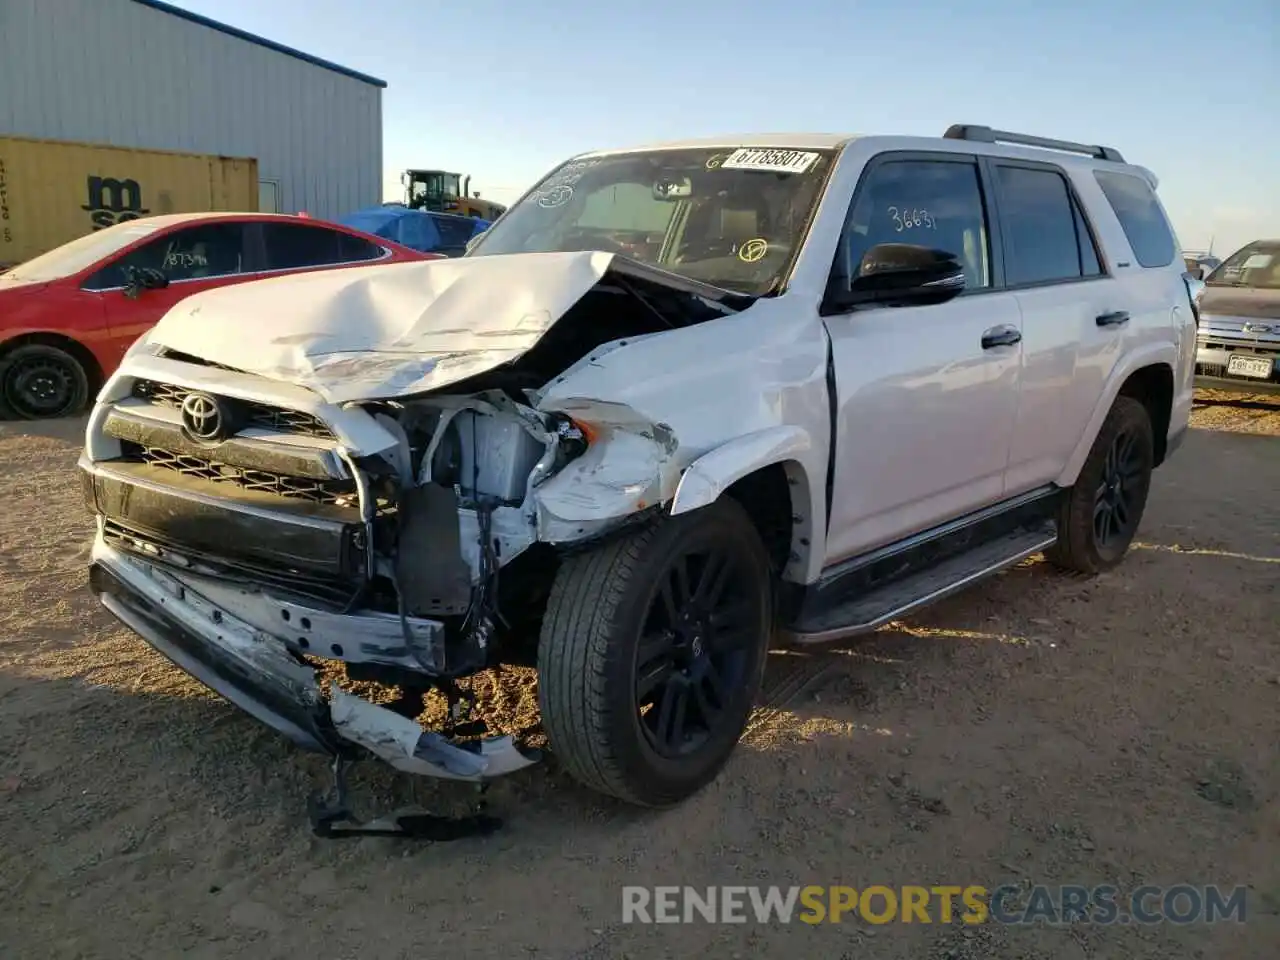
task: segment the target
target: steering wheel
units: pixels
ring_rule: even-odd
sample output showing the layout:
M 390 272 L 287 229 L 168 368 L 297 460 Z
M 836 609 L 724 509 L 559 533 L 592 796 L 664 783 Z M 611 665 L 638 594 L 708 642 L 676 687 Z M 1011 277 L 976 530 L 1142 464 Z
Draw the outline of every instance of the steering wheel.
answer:
M 611 253 L 628 254 L 628 249 L 621 242 L 611 237 L 579 230 L 566 237 L 566 241 L 574 247 L 580 250 L 602 251 Z

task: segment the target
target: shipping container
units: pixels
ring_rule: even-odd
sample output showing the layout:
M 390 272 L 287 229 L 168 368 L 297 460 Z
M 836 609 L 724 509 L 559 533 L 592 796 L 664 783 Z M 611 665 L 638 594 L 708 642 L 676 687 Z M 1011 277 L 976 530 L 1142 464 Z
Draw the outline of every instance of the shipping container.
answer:
M 257 211 L 259 190 L 256 159 L 133 149 L 90 144 L 0 136 L 0 266 L 11 266 L 92 231 L 126 220 L 161 214 L 210 211 Z

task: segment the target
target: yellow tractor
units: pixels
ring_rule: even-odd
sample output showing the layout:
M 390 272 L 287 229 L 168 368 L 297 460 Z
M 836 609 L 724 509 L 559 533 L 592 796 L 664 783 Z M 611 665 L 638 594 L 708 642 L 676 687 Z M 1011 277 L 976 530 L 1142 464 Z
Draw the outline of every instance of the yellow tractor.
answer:
M 406 205 L 410 208 L 472 217 L 492 222 L 506 210 L 504 205 L 480 199 L 479 192 L 470 193 L 470 176 L 446 171 L 410 169 L 402 173 L 402 181 L 406 188 Z

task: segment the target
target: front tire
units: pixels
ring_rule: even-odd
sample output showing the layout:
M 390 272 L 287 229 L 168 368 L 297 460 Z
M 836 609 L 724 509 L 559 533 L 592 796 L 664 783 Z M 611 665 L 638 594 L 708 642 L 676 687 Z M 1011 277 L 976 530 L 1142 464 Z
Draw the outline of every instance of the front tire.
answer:
M 81 413 L 87 405 L 90 391 L 89 378 L 84 366 L 70 353 L 52 345 L 35 343 L 19 346 L 0 358 L 0 408 L 23 420 L 37 420 L 71 416 Z
M 1127 396 L 1119 396 L 1108 414 L 1074 485 L 1066 493 L 1058 520 L 1059 541 L 1045 554 L 1051 561 L 1066 569 L 1092 575 L 1113 568 L 1124 558 L 1139 526 L 1147 501 L 1154 462 L 1153 430 L 1148 412 L 1142 402 Z
M 543 621 L 538 654 L 539 704 L 551 747 L 571 776 L 590 788 L 638 805 L 664 808 L 686 799 L 716 777 L 737 744 L 759 691 L 772 627 L 772 589 L 769 558 L 745 510 L 727 498 L 688 515 L 662 519 L 636 533 L 614 539 L 589 552 L 565 558 L 558 571 Z

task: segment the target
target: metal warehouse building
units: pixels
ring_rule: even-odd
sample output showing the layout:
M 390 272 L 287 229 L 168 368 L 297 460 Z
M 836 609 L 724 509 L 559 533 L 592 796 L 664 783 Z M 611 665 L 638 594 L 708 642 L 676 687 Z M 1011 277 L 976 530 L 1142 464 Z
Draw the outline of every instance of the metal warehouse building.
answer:
M 382 81 L 154 0 L 0 0 L 0 135 L 80 141 L 126 147 L 257 158 L 261 209 L 334 218 L 381 200 Z

